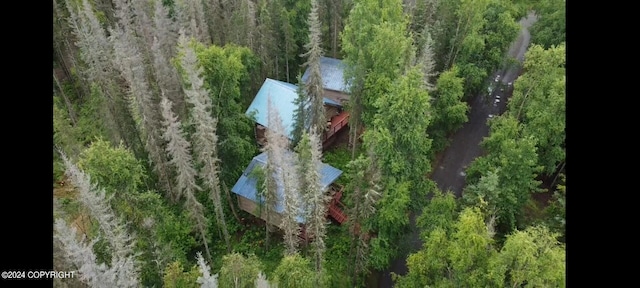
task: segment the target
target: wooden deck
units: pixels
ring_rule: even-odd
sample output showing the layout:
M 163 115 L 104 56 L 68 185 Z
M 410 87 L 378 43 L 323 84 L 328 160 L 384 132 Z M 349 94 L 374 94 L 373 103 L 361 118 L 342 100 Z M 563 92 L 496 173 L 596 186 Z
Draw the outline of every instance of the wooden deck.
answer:
M 347 126 L 349 122 L 349 113 L 346 111 L 344 111 L 339 114 L 335 116 L 330 119 L 330 125 L 327 130 L 323 136 L 323 143 L 329 141 L 333 135 L 334 135 L 343 128 Z
M 335 219 L 339 224 L 343 224 L 348 218 L 346 214 L 343 212 L 344 204 L 340 201 L 343 195 L 343 191 L 344 187 L 332 187 L 331 193 L 333 194 L 331 202 L 329 204 L 328 211 L 328 215 Z

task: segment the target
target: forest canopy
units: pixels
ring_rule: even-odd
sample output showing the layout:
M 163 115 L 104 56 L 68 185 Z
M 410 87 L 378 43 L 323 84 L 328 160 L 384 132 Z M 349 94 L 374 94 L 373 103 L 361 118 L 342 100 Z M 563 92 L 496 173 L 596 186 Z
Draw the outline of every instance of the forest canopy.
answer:
M 76 278 L 54 280 L 58 287 L 369 287 L 387 276 L 399 287 L 565 286 L 565 224 L 566 3 L 561 0 L 522 1 L 518 0 L 244 0 L 53 0 L 53 127 L 54 269 L 79 271 Z M 456 167 L 463 176 L 459 193 L 441 188 L 434 174 L 450 159 L 448 148 L 457 145 L 478 154 L 469 164 Z M 279 94 L 268 92 L 259 123 L 256 112 L 248 111 L 268 78 L 294 96 L 290 106 L 278 104 Z M 523 19 L 532 19 L 531 38 L 521 63 L 513 56 L 512 45 L 522 39 Z M 478 121 L 486 131 L 477 148 L 456 136 Z M 501 111 L 486 120 L 473 116 L 478 105 L 495 105 L 502 94 Z M 251 184 L 255 194 L 251 201 L 237 192 L 241 180 Z M 329 90 L 326 83 L 343 83 L 346 91 Z M 493 80 L 514 70 L 513 82 Z M 339 71 L 327 72 L 327 60 L 337 64 Z M 327 171 L 340 171 L 329 185 Z M 406 275 L 394 275 L 399 265 L 405 265 Z

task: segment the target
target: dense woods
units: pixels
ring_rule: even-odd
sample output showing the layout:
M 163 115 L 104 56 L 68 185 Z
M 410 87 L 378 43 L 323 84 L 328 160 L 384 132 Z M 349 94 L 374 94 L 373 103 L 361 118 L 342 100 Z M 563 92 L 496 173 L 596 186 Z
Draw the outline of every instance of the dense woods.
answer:
M 54 269 L 79 271 L 75 279 L 56 279 L 55 287 L 371 287 L 376 275 L 390 268 L 396 259 L 406 259 L 407 275 L 393 275 L 396 287 L 565 287 L 565 204 L 566 188 L 565 115 L 566 95 L 565 0 L 237 0 L 53 0 L 53 41 Z M 517 66 L 519 77 L 503 89 L 512 91 L 504 112 L 486 120 L 490 132 L 480 144 L 483 153 L 465 168 L 465 184 L 461 198 L 440 189 L 431 176 L 453 136 L 469 121 L 473 100 L 486 94 L 498 70 Z M 321 62 L 326 57 L 343 60 L 348 127 L 327 147 L 326 81 Z M 291 119 L 285 117 L 276 93 L 267 94 L 265 145 L 257 145 L 257 115 L 247 110 L 267 78 L 296 85 Z M 521 30 L 518 21 L 530 13 L 536 14 L 523 64 L 506 55 Z M 327 193 L 324 168 L 329 165 L 342 173 L 334 184 L 340 187 L 345 223 L 327 217 L 335 199 Z M 245 211 L 232 188 L 241 177 L 256 179 L 257 211 Z M 260 153 L 266 154 L 264 165 L 247 174 L 249 164 Z M 419 235 L 420 249 L 407 245 L 411 233 Z

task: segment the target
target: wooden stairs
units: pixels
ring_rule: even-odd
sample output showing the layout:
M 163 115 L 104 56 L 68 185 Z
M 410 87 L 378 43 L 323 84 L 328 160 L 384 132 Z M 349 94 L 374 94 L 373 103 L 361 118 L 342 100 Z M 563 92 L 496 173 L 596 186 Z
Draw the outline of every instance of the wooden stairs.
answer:
M 342 198 L 343 192 L 343 187 L 340 187 L 340 188 L 333 196 L 331 201 L 329 205 L 328 212 L 329 215 L 340 224 L 342 224 L 348 219 L 344 212 L 343 213 L 344 204 L 339 200 Z

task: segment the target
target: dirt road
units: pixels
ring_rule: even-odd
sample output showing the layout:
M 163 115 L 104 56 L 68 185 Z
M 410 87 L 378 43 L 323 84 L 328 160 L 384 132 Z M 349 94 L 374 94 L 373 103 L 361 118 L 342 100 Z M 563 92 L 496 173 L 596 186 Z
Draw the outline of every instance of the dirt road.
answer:
M 461 197 L 465 182 L 465 169 L 473 160 L 482 155 L 482 150 L 479 144 L 488 133 L 487 119 L 493 115 L 500 115 L 505 110 L 505 102 L 511 95 L 511 90 L 507 86 L 504 91 L 500 91 L 499 83 L 506 87 L 508 83 L 513 83 L 520 71 L 520 67 L 508 67 L 496 72 L 490 79 L 496 88 L 492 92 L 474 96 L 469 102 L 470 106 L 469 121 L 453 135 L 451 143 L 443 153 L 443 156 L 432 174 L 432 178 L 441 190 L 453 192 L 457 197 Z M 519 36 L 509 49 L 509 56 L 517 59 L 522 63 L 530 41 L 530 35 L 528 29 L 536 20 L 535 15 L 530 14 L 519 22 L 522 28 Z M 384 288 L 393 287 L 390 271 L 401 275 L 407 274 L 406 257 L 404 255 L 392 262 L 391 269 L 380 274 L 377 287 Z M 422 244 L 419 238 L 419 231 L 415 231 L 408 235 L 409 239 L 405 243 L 416 251 L 420 249 Z M 415 215 L 412 215 L 411 223 L 415 227 Z M 499 81 L 494 80 L 500 75 Z

